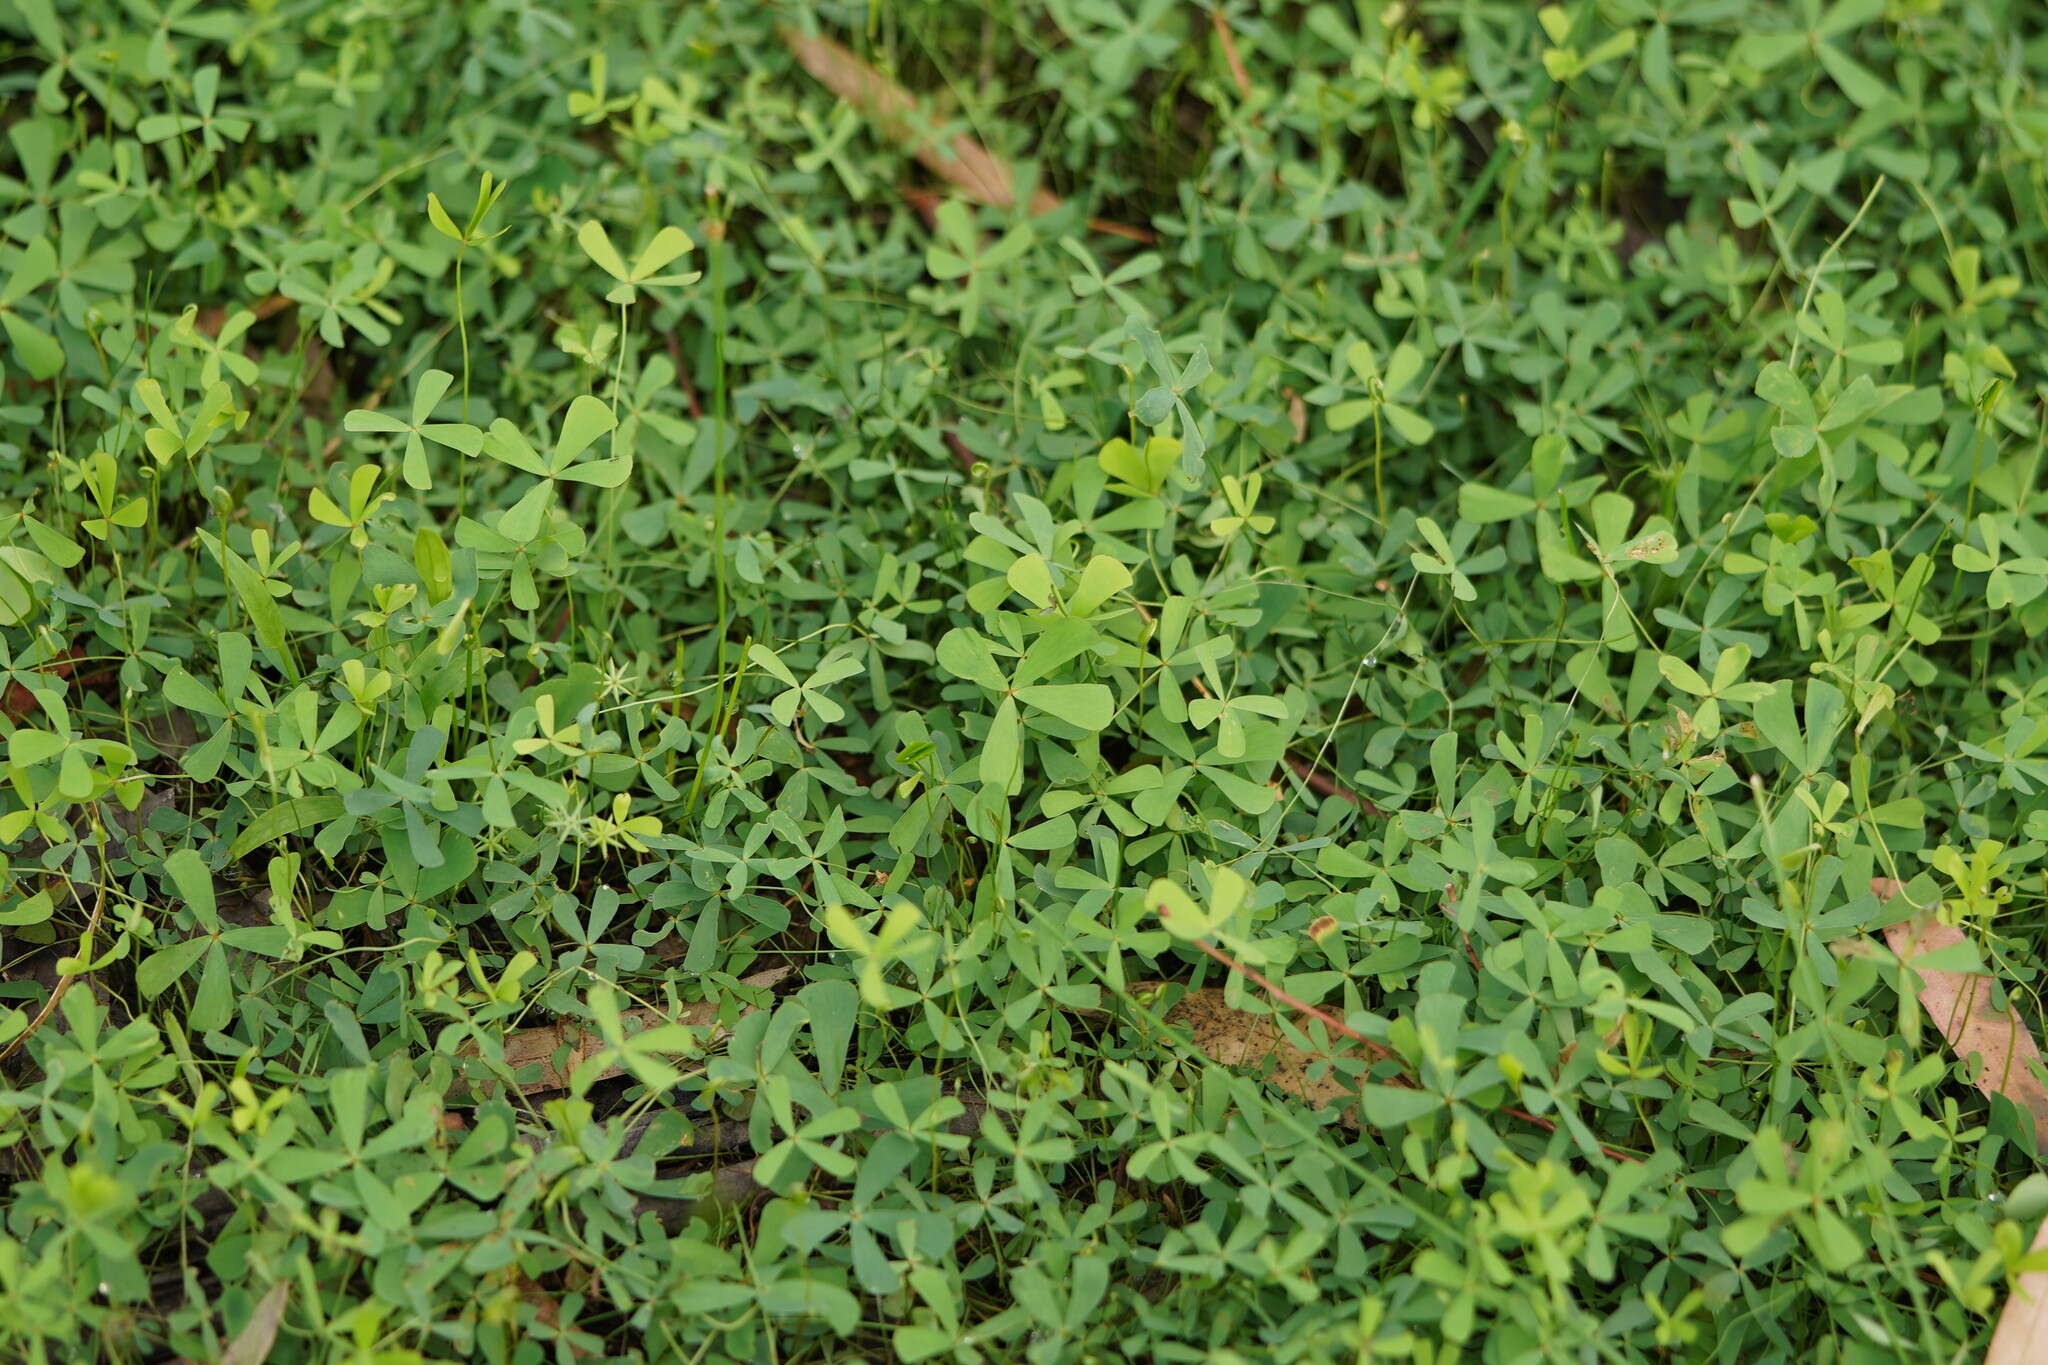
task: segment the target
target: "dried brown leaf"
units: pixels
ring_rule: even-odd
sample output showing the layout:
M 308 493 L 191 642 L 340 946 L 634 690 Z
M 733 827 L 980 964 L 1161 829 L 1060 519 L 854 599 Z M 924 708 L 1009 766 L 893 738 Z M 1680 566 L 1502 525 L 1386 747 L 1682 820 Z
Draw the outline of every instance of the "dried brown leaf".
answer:
M 532 1094 L 567 1088 L 576 1067 L 605 1047 L 601 1035 L 577 1021 L 565 1021 L 513 1031 L 504 1041 L 505 1062 L 514 1071 L 516 1087 L 523 1093 Z M 719 1002 L 704 1001 L 686 1006 L 673 1014 L 650 1006 L 621 1011 L 621 1017 L 629 1034 L 662 1024 L 677 1023 L 696 1028 L 712 1027 L 718 1018 Z M 771 989 L 791 972 L 789 967 L 769 969 L 743 979 L 741 984 L 756 989 Z M 602 1079 L 623 1073 L 615 1066 L 602 1070 L 595 1079 Z M 715 1031 L 704 1040 L 707 1045 L 724 1035 Z M 462 1055 L 475 1056 L 474 1045 L 464 1047 Z
M 1010 207 L 1015 201 L 1015 181 L 1010 167 L 971 137 L 961 135 L 942 141 L 931 133 L 931 120 L 919 110 L 918 101 L 911 93 L 832 39 L 784 28 L 780 35 L 805 71 L 877 124 L 887 137 L 906 147 L 925 166 L 972 198 L 995 207 Z M 1042 188 L 1033 193 L 1029 206 L 1033 213 L 1047 213 L 1060 206 L 1058 198 Z
M 1187 991 L 1165 1016 L 1169 1024 L 1189 1030 L 1198 1049 L 1217 1064 L 1262 1072 L 1271 1084 L 1318 1109 L 1333 1100 L 1356 1098 L 1356 1088 L 1345 1077 L 1326 1067 L 1319 1076 L 1310 1073 L 1331 1054 L 1315 1055 L 1290 1045 L 1276 1019 L 1236 1009 L 1226 1003 L 1224 989 L 1211 987 Z
M 1978 1058 L 1974 1080 L 1984 1094 L 2002 1093 L 2033 1117 L 2038 1148 L 2048 1151 L 2048 1088 L 2034 1075 L 2042 1057 L 2032 1033 L 2013 1010 L 1994 1008 L 1989 976 L 1918 968 L 1923 984 L 1917 998 L 1957 1056 Z M 2048 1271 L 2024 1272 L 2002 1312 L 1984 1365 L 2027 1365 L 2048 1359 Z M 1894 954 L 1911 967 L 1915 958 L 1963 942 L 1961 930 L 1923 917 L 1889 927 L 1884 934 Z M 2048 1249 L 2048 1220 L 2044 1220 L 2032 1244 L 2035 1251 Z M 1898 894 L 1897 882 L 1881 889 L 1875 881 L 1872 888 L 1884 900 Z
M 1983 1365 L 2032 1365 L 2048 1359 L 2048 1271 L 2031 1271 L 2021 1275 L 2001 1314 Z M 2048 1218 L 2044 1218 L 2032 1244 L 2033 1252 L 2048 1250 Z
M 262 1365 L 267 1360 L 279 1332 L 290 1292 L 290 1281 L 280 1280 L 264 1295 L 241 1330 L 222 1352 L 217 1365 Z
M 1918 968 L 1923 983 L 1917 999 L 1959 1058 L 1978 1057 L 1972 1079 L 1984 1095 L 2003 1094 L 2033 1118 L 2038 1149 L 2048 1152 L 2048 1089 L 2034 1072 L 2042 1065 L 2039 1047 L 2025 1023 L 2010 1009 L 1999 1009 L 1992 1004 L 1992 980 L 1986 975 Z M 1910 968 L 1915 959 L 1964 941 L 1960 929 L 1921 917 L 1886 928 L 1886 940 L 1895 955 Z
M 537 1320 L 546 1327 L 555 1328 L 559 1326 L 560 1316 L 560 1302 L 552 1292 L 521 1270 L 516 1275 L 515 1281 L 519 1298 L 534 1308 Z

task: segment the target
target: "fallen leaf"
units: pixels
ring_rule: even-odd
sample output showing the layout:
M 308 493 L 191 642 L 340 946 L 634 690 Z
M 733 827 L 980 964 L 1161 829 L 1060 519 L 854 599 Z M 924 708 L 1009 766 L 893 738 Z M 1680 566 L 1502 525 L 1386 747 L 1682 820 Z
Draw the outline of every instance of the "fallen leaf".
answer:
M 1007 208 L 1016 202 L 1015 177 L 1009 164 L 964 133 L 942 141 L 931 132 L 933 120 L 921 111 L 916 96 L 834 40 L 785 28 L 779 32 L 785 44 L 808 73 L 876 124 L 885 136 L 907 148 L 917 160 L 972 199 L 994 207 Z M 1149 230 L 1101 219 L 1090 219 L 1091 229 L 1139 243 L 1151 243 L 1156 237 Z M 1059 208 L 1062 200 L 1043 187 L 1033 190 L 1028 207 L 1033 214 L 1046 214 Z M 933 220 L 936 201 L 913 190 L 907 196 L 929 222 Z
M 1318 1109 L 1333 1100 L 1357 1098 L 1357 1085 L 1332 1068 L 1324 1067 L 1318 1076 L 1310 1073 L 1329 1056 L 1309 1053 L 1290 1045 L 1276 1019 L 1239 1010 L 1226 1003 L 1223 988 L 1209 987 L 1187 991 L 1165 1016 L 1167 1023 L 1189 1030 L 1199 1051 L 1218 1064 L 1261 1072 L 1271 1084 Z
M 2033 1365 L 2048 1358 L 2048 1271 L 2029 1271 L 2021 1275 L 2001 1314 L 1983 1365 Z M 2044 1218 L 2030 1248 L 2037 1253 L 2048 1249 L 2048 1218 Z
M 2032 1033 L 2012 1009 L 1998 1009 L 1991 1004 L 1993 979 L 1985 975 L 1922 968 L 1918 1001 L 1959 1058 L 1977 1057 L 1973 1080 L 1984 1095 L 2002 1094 L 2033 1117 L 2038 1149 L 2048 1153 L 2048 1087 L 2034 1074 L 2042 1058 Z M 1961 930 L 1923 917 L 1887 927 L 1885 937 L 1894 954 L 1910 968 L 1915 959 L 1964 941 Z
M 277 1338 L 289 1296 L 290 1282 L 281 1280 L 272 1286 L 260 1301 L 240 1331 L 219 1357 L 218 1365 L 264 1365 Z
M 1323 1063 L 1341 1056 L 1364 1060 L 1391 1060 L 1396 1054 L 1351 1029 L 1340 1020 L 1290 996 L 1248 968 L 1236 968 L 1282 1003 L 1304 1014 L 1313 1015 L 1349 1035 L 1349 1044 L 1333 1053 L 1309 1053 L 1293 1046 L 1272 1017 L 1252 1014 L 1230 1006 L 1221 987 L 1188 991 L 1166 1014 L 1166 1021 L 1189 1029 L 1199 1051 L 1218 1064 L 1259 1070 L 1269 1083 L 1319 1109 L 1335 1100 L 1357 1100 L 1362 1094 L 1357 1084 Z M 1513 1107 L 1502 1107 L 1500 1112 L 1554 1133 L 1557 1121 Z M 1413 1080 L 1405 1075 L 1389 1078 L 1390 1084 L 1366 1088 L 1386 1095 L 1412 1089 Z M 1354 1129 L 1365 1124 L 1358 1104 L 1351 1104 L 1340 1114 L 1340 1121 Z M 1599 1151 L 1617 1160 L 1640 1161 L 1637 1155 L 1601 1143 Z M 1141 983 L 1131 989 L 1142 998 L 1163 988 L 1165 983 Z M 1220 959 L 1225 955 L 1198 940 L 1196 944 Z
M 1991 978 L 1978 974 L 1919 969 L 1923 984 L 1917 998 L 1960 1058 L 1979 1057 L 1974 1083 L 1984 1094 L 2002 1093 L 2033 1117 L 2038 1148 L 2048 1152 L 2048 1090 L 2034 1073 L 2042 1062 L 2036 1039 L 2012 1009 L 1998 1010 L 1991 1005 Z M 1984 1365 L 2027 1365 L 2048 1359 L 2048 1270 L 2022 1273 L 2000 1316 Z M 1911 967 L 1914 958 L 1963 942 L 1960 929 L 1923 918 L 1887 927 L 1885 937 L 1894 954 Z M 2044 1220 L 2033 1241 L 2033 1251 L 2048 1249 L 2048 1220 Z M 1881 899 L 1890 899 L 1874 883 Z
M 516 1278 L 519 1297 L 534 1308 L 537 1320 L 545 1326 L 552 1328 L 559 1326 L 560 1302 L 549 1290 L 521 1271 Z
M 973 199 L 995 207 L 1010 207 L 1015 201 L 1014 177 L 1009 166 L 973 139 L 961 134 L 941 143 L 929 134 L 928 124 L 911 93 L 829 38 L 782 29 L 783 41 L 807 72 L 877 124 L 885 135 L 907 147 L 920 162 Z M 1032 195 L 1030 206 L 1032 213 L 1048 213 L 1059 206 L 1059 198 L 1041 188 Z
M 504 1056 L 515 1077 L 515 1084 L 522 1093 L 533 1094 L 567 1088 L 571 1075 L 583 1061 L 603 1050 L 605 1045 L 600 1034 L 578 1021 L 566 1020 L 557 1023 L 517 1030 L 505 1037 Z M 698 1029 L 715 1026 L 721 1002 L 709 1001 L 687 1005 L 674 1014 L 650 1006 L 620 1011 L 629 1034 L 662 1024 L 677 1023 Z M 740 984 L 755 989 L 770 989 L 789 975 L 791 968 L 783 967 L 763 971 L 743 979 Z M 621 1067 L 611 1065 L 593 1079 L 603 1079 L 623 1073 Z M 475 1044 L 466 1044 L 457 1054 L 463 1056 L 476 1056 Z M 725 1036 L 716 1030 L 702 1040 L 707 1045 Z
M 11 721 L 23 721 L 36 711 L 39 705 L 31 691 L 20 681 L 11 681 L 7 687 L 4 702 L 0 702 L 0 708 Z M 33 668 L 31 672 L 49 675 L 61 680 L 71 680 L 78 661 L 85 657 L 83 650 L 75 645 L 66 649 L 54 658 Z M 77 686 L 96 686 L 113 676 L 114 670 L 102 669 L 80 681 Z

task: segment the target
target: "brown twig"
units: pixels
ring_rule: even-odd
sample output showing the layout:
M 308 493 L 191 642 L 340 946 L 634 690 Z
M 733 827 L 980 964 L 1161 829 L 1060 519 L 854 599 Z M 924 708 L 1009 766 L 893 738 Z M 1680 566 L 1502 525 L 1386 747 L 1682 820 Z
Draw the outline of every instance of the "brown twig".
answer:
M 245 307 L 257 321 L 262 321 L 292 306 L 295 301 L 280 293 L 274 293 Z M 201 310 L 195 322 L 197 329 L 209 337 L 217 337 L 228 316 L 227 308 L 218 306 Z
M 1516 1107 L 1504 1106 L 1498 1111 L 1508 1116 L 1531 1124 L 1553 1134 L 1558 1126 L 1555 1121 Z M 1596 1144 L 1601 1152 L 1611 1158 L 1641 1164 L 1642 1158 L 1632 1153 L 1602 1143 Z
M 1149 245 L 1156 241 L 1156 235 L 1150 230 L 1100 218 L 1089 218 L 1088 225 L 1092 230 L 1108 235 L 1120 237 L 1137 243 Z
M 944 202 L 944 197 L 933 191 L 912 186 L 899 187 L 899 194 L 921 217 L 928 228 L 937 228 L 937 208 Z M 1094 231 L 1147 245 L 1156 241 L 1155 234 L 1148 230 L 1100 218 L 1090 218 L 1087 225 Z
M 1000 208 L 1015 203 L 1015 186 L 1010 167 L 973 139 L 961 134 L 941 144 L 928 135 L 914 96 L 842 45 L 828 38 L 785 28 L 780 33 L 785 44 L 808 73 L 876 123 L 886 136 L 901 144 L 932 171 L 976 200 Z M 1042 187 L 1034 192 L 1029 207 L 1040 214 L 1058 207 L 1059 199 Z
M 937 229 L 937 209 L 944 201 L 942 196 L 933 191 L 911 186 L 904 186 L 899 189 L 900 196 L 919 214 L 928 229 Z
M 0 1050 L 0 1062 L 4 1062 L 20 1050 L 35 1033 L 47 1022 L 72 984 L 87 974 L 82 964 L 80 970 L 61 977 L 42 1008 L 21 1033 Z M 106 900 L 106 889 L 103 883 L 81 938 L 82 952 L 89 963 L 92 940 L 101 920 Z
M 954 430 L 948 428 L 943 431 L 943 439 L 959 461 L 964 472 L 971 474 L 980 460 L 957 434 Z
M 1377 1060 L 1400 1060 L 1398 1054 L 1361 1033 L 1330 1014 L 1293 996 L 1252 968 L 1203 940 L 1194 939 L 1194 946 L 1233 972 L 1243 976 L 1281 1003 L 1324 1024 L 1328 1029 L 1358 1044 Z M 1167 914 L 1166 906 L 1156 909 L 1162 920 Z M 1398 1083 L 1413 1085 L 1404 1076 Z
M 698 396 L 683 355 L 681 344 L 675 333 L 671 332 L 665 338 L 668 351 L 677 376 L 677 382 L 685 397 L 688 409 L 693 419 L 701 419 L 702 411 Z
M 1339 799 L 1357 807 L 1366 814 L 1378 818 L 1386 818 L 1387 812 L 1372 802 L 1341 786 L 1334 777 L 1297 755 L 1289 754 L 1287 758 L 1290 766 L 1312 790 L 1323 796 Z
M 1253 91 L 1248 72 L 1242 60 L 1232 31 L 1221 8 L 1210 9 L 1210 19 L 1240 95 L 1248 98 Z
M 1469 932 L 1460 927 L 1460 937 L 1469 960 L 1476 974 L 1484 974 L 1483 964 L 1472 943 Z M 1447 908 L 1455 904 L 1458 897 L 1458 889 L 1455 881 L 1447 881 L 1444 887 L 1442 905 Z

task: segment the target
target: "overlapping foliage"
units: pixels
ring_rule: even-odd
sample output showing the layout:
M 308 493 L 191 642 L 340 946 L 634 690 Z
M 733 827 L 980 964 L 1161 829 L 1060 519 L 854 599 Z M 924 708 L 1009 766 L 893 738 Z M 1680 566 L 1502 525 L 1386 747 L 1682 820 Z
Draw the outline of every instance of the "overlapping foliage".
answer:
M 1937 966 L 1990 964 L 2030 1002 L 2048 807 L 2048 531 L 2038 514 L 2046 51 L 2019 4 L 1914 0 L 1341 4 L 1271 1 L 839 6 L 14 0 L 0 15 L 0 496 L 6 736 L 0 1355 L 24 1360 L 1063 1359 L 1948 1361 L 1979 1346 L 2047 1200 L 2029 1118 L 1945 1057 L 1878 930 L 1918 910 L 1964 930 Z M 791 57 L 783 31 L 830 34 L 931 101 L 925 152 L 970 134 L 1021 168 L 1013 208 L 959 198 Z M 1357 1098 L 1319 1109 L 1207 1058 L 1173 1011 L 1183 988 L 1221 985 Z M 1226 971 L 1213 948 L 1370 1039 L 1359 1047 Z

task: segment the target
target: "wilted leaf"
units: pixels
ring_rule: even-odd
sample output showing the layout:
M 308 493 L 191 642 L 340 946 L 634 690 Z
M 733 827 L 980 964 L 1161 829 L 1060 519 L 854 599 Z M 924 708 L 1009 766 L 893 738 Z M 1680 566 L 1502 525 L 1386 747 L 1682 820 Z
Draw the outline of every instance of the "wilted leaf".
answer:
M 533 1094 L 568 1088 L 570 1076 L 583 1061 L 603 1050 L 606 1043 L 598 1031 L 572 1019 L 519 1030 L 507 1035 L 504 1044 L 505 1063 L 513 1070 L 517 1087 L 522 1093 Z M 688 1005 L 673 1015 L 651 1006 L 619 1011 L 629 1036 L 657 1026 L 675 1024 L 701 1029 L 716 1024 L 720 1002 L 708 1001 Z M 790 968 L 772 968 L 742 979 L 741 984 L 754 989 L 771 989 L 789 974 Z M 592 1081 L 623 1074 L 623 1068 L 615 1065 L 602 1070 Z M 708 1045 L 724 1035 L 715 1032 L 701 1040 Z M 476 1049 L 469 1044 L 458 1055 L 476 1056 Z
M 2048 1087 L 2035 1075 L 2042 1058 L 2032 1033 L 2014 1011 L 1992 1005 L 1992 978 L 1978 974 L 1921 968 L 1918 1001 L 1959 1057 L 1980 1059 L 1972 1064 L 1974 1082 L 1985 1095 L 2002 1094 L 2033 1118 L 2038 1148 L 2048 1152 Z M 1893 952 L 1910 968 L 1919 959 L 1966 941 L 1960 929 L 1921 918 L 1888 927 L 1884 935 Z
M 1984 1365 L 2030 1365 L 2048 1359 L 2048 1270 L 2022 1273 L 2000 1316 L 1993 1337 L 1984 1359 Z M 2048 1250 L 2048 1218 L 2043 1218 L 2030 1250 L 2037 1254 Z
M 289 1280 L 279 1280 L 262 1298 L 241 1330 L 222 1352 L 217 1365 L 262 1365 L 267 1360 L 277 1337 L 289 1297 L 290 1285 Z
M 784 29 L 781 36 L 793 55 L 810 74 L 873 121 L 891 139 L 905 146 L 920 162 L 976 201 L 1002 209 L 1015 203 L 1014 176 L 1009 166 L 972 138 L 961 134 L 941 143 L 927 130 L 934 120 L 919 111 L 916 97 L 841 45 L 827 38 Z M 1060 200 L 1043 188 L 1034 191 L 1028 207 L 1038 215 L 1058 209 Z
M 1355 1055 L 1346 1047 L 1325 1055 L 1312 1054 L 1290 1045 L 1277 1019 L 1240 1010 L 1226 1003 L 1224 989 L 1212 987 L 1187 991 L 1165 1016 L 1169 1024 L 1189 1030 L 1199 1051 L 1218 1064 L 1261 1072 L 1271 1084 L 1317 1108 L 1337 1099 L 1356 1099 L 1358 1087 L 1334 1068 L 1323 1066 L 1319 1074 L 1311 1074 L 1331 1056 Z

